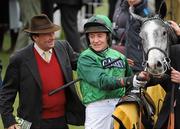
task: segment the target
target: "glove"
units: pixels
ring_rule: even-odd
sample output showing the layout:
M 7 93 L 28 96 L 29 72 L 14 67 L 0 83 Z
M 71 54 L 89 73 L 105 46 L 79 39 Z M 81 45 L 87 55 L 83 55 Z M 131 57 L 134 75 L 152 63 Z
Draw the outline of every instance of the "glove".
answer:
M 144 86 L 147 84 L 147 80 L 141 80 L 143 79 L 139 80 L 141 79 L 137 76 L 139 75 L 134 75 L 133 80 L 133 86 L 136 88 L 146 87 Z

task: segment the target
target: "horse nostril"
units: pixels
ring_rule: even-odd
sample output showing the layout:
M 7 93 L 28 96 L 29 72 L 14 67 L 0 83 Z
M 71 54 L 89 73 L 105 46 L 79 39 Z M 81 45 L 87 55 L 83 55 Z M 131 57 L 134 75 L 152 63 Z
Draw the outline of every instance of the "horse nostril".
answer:
M 148 63 L 146 65 L 149 69 L 149 63 Z
M 159 61 L 157 61 L 157 67 L 162 67 L 162 63 Z

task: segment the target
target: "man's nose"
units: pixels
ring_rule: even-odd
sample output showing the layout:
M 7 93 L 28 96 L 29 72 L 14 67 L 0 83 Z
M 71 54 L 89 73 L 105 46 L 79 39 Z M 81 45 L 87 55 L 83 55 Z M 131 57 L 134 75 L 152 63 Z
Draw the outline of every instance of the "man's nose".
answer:
M 97 36 L 94 37 L 94 42 L 98 42 L 98 40 L 99 40 Z

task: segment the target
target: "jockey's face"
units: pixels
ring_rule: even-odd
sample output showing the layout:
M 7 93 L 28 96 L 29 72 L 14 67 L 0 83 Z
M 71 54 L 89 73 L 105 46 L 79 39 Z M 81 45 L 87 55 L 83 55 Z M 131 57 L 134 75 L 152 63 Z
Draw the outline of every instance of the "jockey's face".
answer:
M 98 52 L 98 51 L 102 51 L 106 49 L 108 46 L 108 38 L 107 33 L 103 32 L 96 32 L 92 33 L 89 33 L 88 38 L 89 36 L 90 46 L 91 48 Z

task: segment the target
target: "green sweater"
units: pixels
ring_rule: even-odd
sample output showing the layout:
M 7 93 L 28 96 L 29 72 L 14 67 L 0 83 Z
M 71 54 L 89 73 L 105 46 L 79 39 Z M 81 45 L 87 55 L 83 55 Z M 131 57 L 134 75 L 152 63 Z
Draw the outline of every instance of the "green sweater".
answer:
M 125 87 L 127 83 L 129 80 L 129 78 L 125 78 L 123 77 L 128 77 L 132 75 L 132 71 L 129 66 L 127 62 L 127 60 L 125 56 L 117 51 L 110 48 L 109 48 L 102 52 L 98 53 L 93 51 L 89 48 L 88 49 L 81 53 L 81 54 L 78 60 L 77 71 L 78 77 L 82 79 L 80 82 L 80 91 L 82 95 L 82 100 L 84 104 L 86 104 L 100 100 L 108 99 L 113 98 L 119 98 L 125 94 Z M 111 62 L 117 58 L 121 59 L 117 61 L 106 67 L 102 67 L 108 63 Z M 127 84 L 131 85 L 131 82 Z

